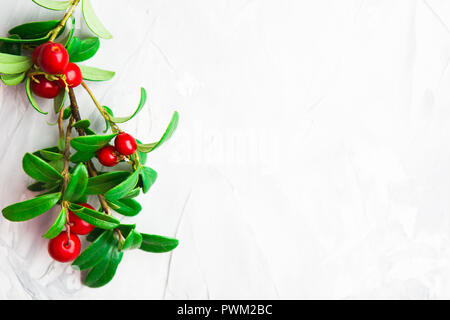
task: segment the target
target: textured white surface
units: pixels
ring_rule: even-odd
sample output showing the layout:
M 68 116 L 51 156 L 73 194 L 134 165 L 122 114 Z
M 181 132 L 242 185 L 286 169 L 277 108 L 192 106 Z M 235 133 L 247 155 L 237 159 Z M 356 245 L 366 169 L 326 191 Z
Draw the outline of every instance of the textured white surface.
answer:
M 13 223 L 0 219 L 0 298 L 48 299 L 183 298 L 193 299 L 252 298 L 348 298 L 450 298 L 450 28 L 450 3 L 445 0 L 286 1 L 164 0 L 116 1 L 94 0 L 94 7 L 115 38 L 104 42 L 96 58 L 86 64 L 118 71 L 113 81 L 91 85 L 99 99 L 120 115 L 128 114 L 138 101 L 140 85 L 149 90 L 149 105 L 124 128 L 146 142 L 162 133 L 174 109 L 181 113 L 180 127 L 171 142 L 149 156 L 149 163 L 160 175 L 149 195 L 139 196 L 145 210 L 135 219 L 140 231 L 178 237 L 181 245 L 171 254 L 149 254 L 137 251 L 126 254 L 115 279 L 108 286 L 94 290 L 80 286 L 80 275 L 68 265 L 53 263 L 46 252 L 46 241 L 40 238 L 55 214 L 44 215 L 31 222 Z M 1 152 L 0 159 L 0 207 L 33 196 L 24 188 L 30 180 L 20 169 L 23 153 L 55 144 L 56 128 L 45 125 L 45 117 L 33 111 L 26 100 L 23 87 L 11 88 L 0 85 Z M 1 34 L 19 23 L 61 16 L 38 7 L 28 0 L 3 0 L 0 15 Z M 77 89 L 82 115 L 92 118 L 99 129 L 104 125 L 84 91 Z

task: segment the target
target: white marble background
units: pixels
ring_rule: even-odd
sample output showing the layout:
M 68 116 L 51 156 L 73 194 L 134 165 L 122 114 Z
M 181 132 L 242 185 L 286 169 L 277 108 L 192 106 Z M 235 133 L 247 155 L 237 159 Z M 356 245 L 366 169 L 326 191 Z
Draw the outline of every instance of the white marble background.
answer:
M 149 103 L 139 116 L 124 127 L 145 142 L 160 136 L 175 108 L 181 113 L 180 127 L 170 142 L 149 156 L 149 163 L 160 175 L 149 195 L 139 196 L 145 210 L 135 219 L 140 231 L 178 237 L 181 245 L 171 254 L 150 254 L 139 251 L 126 253 L 114 281 L 102 289 L 90 289 L 80 285 L 80 275 L 68 265 L 53 262 L 48 256 L 42 235 L 54 217 L 54 212 L 25 223 L 12 223 L 0 218 L 0 299 L 197 299 L 260 298 L 306 299 L 405 298 L 430 299 L 450 299 L 450 2 L 446 0 L 253 0 L 146 0 L 124 1 L 92 0 L 99 15 L 115 38 L 104 42 L 97 56 L 86 64 L 117 70 L 117 77 L 110 82 L 91 85 L 102 103 L 111 107 L 118 116 L 128 114 L 138 102 L 140 85 L 149 90 Z M 0 84 L 0 207 L 32 197 L 25 187 L 30 180 L 20 169 L 23 153 L 56 143 L 56 128 L 45 124 L 55 116 L 45 117 L 33 111 L 26 99 L 23 86 L 13 89 Z M 29 0 L 2 0 L 0 15 L 0 34 L 18 24 L 62 15 L 36 6 Z M 82 114 L 94 120 L 97 128 L 104 126 L 86 94 L 78 88 Z M 88 34 L 83 24 L 80 31 Z

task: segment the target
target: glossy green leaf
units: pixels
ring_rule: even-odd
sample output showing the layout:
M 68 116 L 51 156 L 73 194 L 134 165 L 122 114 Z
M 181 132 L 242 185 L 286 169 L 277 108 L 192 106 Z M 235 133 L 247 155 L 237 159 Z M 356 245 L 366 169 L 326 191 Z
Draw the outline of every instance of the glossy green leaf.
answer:
M 96 81 L 105 81 L 109 80 L 113 78 L 116 72 L 104 70 L 98 68 L 80 65 L 81 73 L 82 71 L 83 80 Z
M 22 73 L 28 70 L 32 66 L 32 62 L 30 57 L 24 56 L 20 56 L 4 53 L 0 53 L 0 73 L 5 74 L 17 74 Z
M 146 153 L 150 152 L 155 149 L 168 140 L 169 140 L 175 131 L 177 127 L 179 119 L 179 115 L 178 112 L 174 112 L 174 113 L 170 122 L 164 134 L 158 142 L 147 144 L 138 144 L 137 150 L 141 152 Z
M 18 35 L 22 39 L 14 39 L 21 42 L 20 40 L 32 40 L 35 42 L 44 42 L 47 40 L 49 32 L 55 28 L 56 28 L 59 23 L 59 20 L 52 20 L 48 21 L 43 21 L 27 23 L 17 26 L 8 31 L 10 35 Z M 63 27 L 59 35 L 64 31 Z
M 3 74 L 0 76 L 3 83 L 4 83 L 9 86 L 14 86 L 20 84 L 25 78 L 25 72 L 17 74 Z
M 88 234 L 86 238 L 87 241 L 92 242 L 96 240 L 99 236 L 106 232 L 108 232 L 103 229 L 99 228 L 96 228 Z
M 57 145 L 58 149 L 62 152 L 64 152 L 65 148 L 65 139 L 64 137 L 60 137 L 58 140 Z
M 142 166 L 144 167 L 141 167 L 140 176 L 142 180 L 142 189 L 145 194 L 155 182 L 157 178 L 157 172 L 151 168 Z
M 65 110 L 64 108 L 63 119 L 64 120 L 65 120 L 69 119 L 72 114 L 71 108 L 66 108 Z
M 42 159 L 50 161 L 54 160 L 58 160 L 63 158 L 63 155 L 60 153 L 58 153 L 42 149 L 43 150 L 39 150 L 39 153 Z
M 38 181 L 47 182 L 56 181 L 62 179 L 62 175 L 49 164 L 35 155 L 28 153 L 26 153 L 23 159 L 22 163 L 24 171 L 31 177 Z
M 117 134 L 110 134 L 108 135 L 100 135 L 82 136 L 71 139 L 71 146 L 75 149 L 79 151 L 86 152 L 94 152 L 107 145 Z
M 142 235 L 134 230 L 132 230 L 128 235 L 126 238 L 124 244 L 123 242 L 122 250 L 128 250 L 137 249 L 141 246 L 143 239 Z
M 91 124 L 89 120 L 88 119 L 85 119 L 81 120 L 77 122 L 75 122 L 72 126 L 76 128 L 80 128 L 84 129 L 89 127 Z
M 131 199 L 137 197 L 140 193 L 140 188 L 135 188 L 122 198 L 123 199 Z
M 63 229 L 66 222 L 66 212 L 64 208 L 62 208 L 57 218 L 53 224 L 49 229 L 42 237 L 48 239 L 52 239 L 59 235 Z
M 67 94 L 65 90 L 60 90 L 60 91 L 57 97 L 54 98 L 54 110 L 55 114 L 58 114 L 64 106 L 64 104 L 66 100 Z
M 71 6 L 72 2 L 73 1 L 66 1 L 46 0 L 31 0 L 35 3 L 40 6 L 51 10 L 58 11 L 62 11 L 66 10 Z
M 87 25 L 91 30 L 92 32 L 102 38 L 107 39 L 112 39 L 112 35 L 111 34 L 105 27 L 99 19 L 96 14 L 94 10 L 90 1 L 91 0 L 83 0 L 82 5 L 82 9 L 84 18 Z
M 54 169 L 60 173 L 63 171 L 64 164 L 64 160 L 61 158 L 62 159 L 51 160 L 51 161 L 47 163 L 54 168 Z
M 70 56 L 70 61 L 73 62 L 81 62 L 89 59 L 93 57 L 97 52 L 100 46 L 100 42 L 99 38 L 95 37 L 91 37 L 86 39 L 80 40 L 80 44 L 78 48 L 78 50 L 74 51 Z
M 86 162 L 90 160 L 95 156 L 95 152 L 83 152 L 79 151 L 75 153 L 70 157 L 70 161 L 74 163 Z
M 106 110 L 107 113 L 112 117 L 114 117 L 113 111 L 108 107 L 107 106 L 103 106 L 104 110 Z M 102 132 L 105 133 L 106 133 L 110 127 L 110 124 L 108 120 L 106 118 L 105 121 L 105 126 L 106 126 L 104 131 Z
M 8 42 L 3 42 L 0 46 L 0 52 L 3 53 L 20 56 L 22 52 L 22 46 L 20 43 Z M 12 35 L 7 38 L 14 39 L 19 39 L 21 38 L 17 35 Z
M 41 182 L 38 181 L 28 186 L 27 185 L 27 189 L 34 192 L 38 192 L 46 190 L 46 188 L 45 183 Z
M 131 173 L 127 171 L 114 171 L 99 175 L 95 177 L 89 178 L 88 185 L 86 190 L 86 194 L 92 195 L 103 194 L 107 192 L 116 186 L 124 181 L 129 177 Z
M 179 242 L 177 239 L 165 237 L 157 235 L 152 235 L 141 233 L 143 239 L 141 244 L 140 249 L 148 252 L 161 253 L 170 251 L 174 249 L 178 246 Z
M 133 114 L 127 117 L 112 117 L 112 119 L 111 120 L 116 123 L 122 123 L 126 122 L 130 120 L 139 112 L 140 112 L 145 104 L 147 98 L 147 94 L 145 89 L 143 88 L 141 88 L 141 96 L 140 101 L 137 108 Z
M 88 135 L 95 135 L 98 134 L 89 128 L 85 128 L 84 130 L 87 136 Z
M 85 165 L 80 163 L 76 167 L 70 179 L 63 196 L 63 199 L 66 200 L 75 202 L 84 194 L 87 186 L 88 180 L 88 173 L 87 169 Z
M 29 101 L 35 110 L 42 114 L 46 115 L 49 112 L 45 112 L 41 110 L 33 95 L 31 91 L 31 80 L 32 79 L 28 78 L 26 80 L 26 94 L 28 98 Z
M 121 261 L 123 256 L 123 252 L 119 251 L 116 244 L 116 246 L 113 246 L 107 256 L 102 259 L 95 267 L 91 269 L 85 279 L 84 284 L 89 287 L 93 288 L 97 288 L 105 285 L 112 280 Z
M 131 174 L 127 179 L 111 189 L 107 192 L 105 194 L 105 198 L 108 200 L 116 200 L 121 198 L 128 194 L 128 193 L 134 189 L 137 184 L 140 170 L 137 170 Z
M 114 201 L 109 200 L 107 201 L 113 210 L 125 216 L 135 216 L 139 214 L 142 209 L 142 206 L 134 199 L 130 199 L 129 198 L 125 199 L 113 200 Z
M 59 200 L 61 196 L 61 193 L 53 193 L 51 194 L 45 195 L 21 202 L 13 204 L 7 207 L 2 210 L 3 216 L 7 219 L 16 222 L 29 220 L 38 216 L 50 210 Z
M 147 154 L 139 151 L 138 149 L 136 152 L 139 158 L 139 162 L 141 165 L 145 165 L 147 160 Z M 142 144 L 142 142 L 140 140 L 136 139 L 136 141 L 138 144 Z
M 70 59 L 72 55 L 73 55 L 80 49 L 81 45 L 81 40 L 77 36 L 73 36 L 72 38 L 67 44 L 66 48 L 68 52 Z
M 120 221 L 113 217 L 91 209 L 80 206 L 76 204 L 71 204 L 69 208 L 79 217 L 83 220 L 95 226 L 96 227 L 109 230 L 109 229 L 113 229 L 119 225 Z
M 108 253 L 114 244 L 114 232 L 111 230 L 109 230 L 104 232 L 83 251 L 76 259 L 72 264 L 72 266 L 76 266 L 78 270 L 85 270 L 93 267 L 99 263 Z

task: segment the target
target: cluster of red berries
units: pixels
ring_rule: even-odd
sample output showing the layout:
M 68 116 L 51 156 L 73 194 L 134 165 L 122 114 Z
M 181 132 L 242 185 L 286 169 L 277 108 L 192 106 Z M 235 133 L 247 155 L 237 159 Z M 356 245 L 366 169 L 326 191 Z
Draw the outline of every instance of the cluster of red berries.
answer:
M 56 260 L 60 262 L 68 262 L 72 261 L 77 258 L 81 250 L 81 244 L 78 235 L 86 235 L 90 233 L 95 227 L 81 219 L 71 211 L 69 211 L 70 231 L 69 238 L 66 231 L 61 232 L 58 236 L 50 240 L 48 246 L 48 250 L 51 257 Z M 90 209 L 95 210 L 92 206 L 86 203 L 79 204 L 79 205 Z
M 82 74 L 80 69 L 76 64 L 69 62 L 69 55 L 66 49 L 63 45 L 49 41 L 37 47 L 32 54 L 32 62 L 47 74 L 56 76 L 58 80 L 51 81 L 43 74 L 39 74 L 35 76 L 32 82 L 31 87 L 34 93 L 39 96 L 45 98 L 55 98 L 59 93 L 61 89 L 66 89 L 66 83 L 68 87 L 75 87 L 81 84 L 82 80 Z
M 97 156 L 99 161 L 102 165 L 110 167 L 114 166 L 121 160 L 122 156 L 127 156 L 132 154 L 136 152 L 137 147 L 137 143 L 134 137 L 129 134 L 121 132 L 117 135 L 114 142 L 114 146 L 108 145 L 102 148 L 97 152 Z

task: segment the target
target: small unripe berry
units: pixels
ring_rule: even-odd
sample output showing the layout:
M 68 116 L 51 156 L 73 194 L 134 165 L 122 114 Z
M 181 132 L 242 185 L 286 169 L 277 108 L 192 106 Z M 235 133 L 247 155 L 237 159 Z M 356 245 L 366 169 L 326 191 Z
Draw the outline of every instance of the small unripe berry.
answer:
M 32 80 L 31 84 L 31 88 L 34 93 L 39 96 L 45 98 L 50 98 L 48 99 L 54 98 L 59 94 L 60 90 L 60 88 L 55 81 L 51 81 L 47 79 L 44 75 L 39 75 L 35 76 L 36 81 Z
M 77 235 L 72 233 L 69 234 L 69 240 L 65 231 L 63 231 L 56 237 L 50 240 L 48 244 L 48 251 L 51 257 L 55 260 L 61 262 L 68 262 L 72 261 L 77 258 L 80 252 L 81 248 L 81 244 L 79 239 Z
M 111 167 L 116 165 L 119 161 L 118 155 L 116 150 L 114 146 L 108 145 L 99 150 L 98 152 L 97 150 L 97 156 L 100 163 L 105 166 Z
M 38 60 L 38 64 L 43 71 L 50 74 L 63 74 L 69 62 L 69 57 L 68 53 L 66 49 L 62 44 L 50 42 L 47 42 L 45 46 L 43 46 L 39 54 Z
M 75 234 L 82 235 L 86 235 L 90 233 L 96 227 L 83 220 L 71 211 L 69 211 L 70 231 Z M 86 203 L 82 203 L 78 205 L 88 208 L 92 210 L 95 210 L 92 206 Z
M 76 87 L 80 85 L 83 79 L 82 78 L 82 74 L 80 68 L 74 63 L 69 62 L 63 74 L 64 76 L 65 74 L 65 80 L 69 88 L 72 87 Z M 65 88 L 65 84 L 63 80 L 59 79 L 57 83 L 61 88 Z
M 115 147 L 118 152 L 123 155 L 129 155 L 134 154 L 137 148 L 137 143 L 134 137 L 126 133 L 121 133 L 116 136 L 115 141 Z

